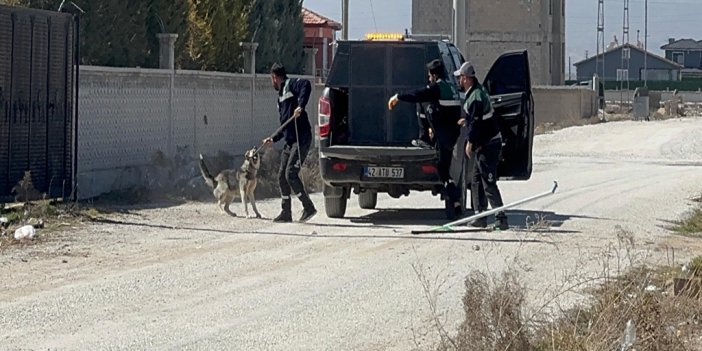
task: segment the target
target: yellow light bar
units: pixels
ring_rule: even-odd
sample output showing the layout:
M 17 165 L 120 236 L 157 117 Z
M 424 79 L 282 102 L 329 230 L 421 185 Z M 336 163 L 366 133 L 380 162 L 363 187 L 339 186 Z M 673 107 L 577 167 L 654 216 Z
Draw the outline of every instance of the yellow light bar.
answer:
M 400 33 L 367 33 L 365 36 L 367 41 L 368 40 L 391 40 L 400 41 L 404 39 L 404 35 Z

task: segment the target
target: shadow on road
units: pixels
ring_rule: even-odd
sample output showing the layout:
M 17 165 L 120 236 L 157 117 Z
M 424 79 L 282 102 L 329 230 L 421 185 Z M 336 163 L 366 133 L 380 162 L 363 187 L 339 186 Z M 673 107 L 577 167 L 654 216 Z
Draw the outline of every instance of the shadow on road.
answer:
M 385 226 L 398 225 L 409 226 L 413 225 L 420 226 L 438 226 L 448 223 L 445 218 L 443 209 L 381 209 L 374 213 L 359 217 L 349 218 L 351 223 L 362 224 L 371 224 L 375 226 Z M 575 219 L 607 220 L 603 218 L 584 216 L 561 214 L 550 211 L 508 210 L 506 212 L 509 222 L 511 228 L 520 231 L 547 231 L 553 233 L 578 233 L 575 231 L 558 231 L 553 228 L 561 228 L 565 222 Z M 494 223 L 494 216 L 488 217 L 488 224 Z M 332 227 L 337 225 L 328 225 Z

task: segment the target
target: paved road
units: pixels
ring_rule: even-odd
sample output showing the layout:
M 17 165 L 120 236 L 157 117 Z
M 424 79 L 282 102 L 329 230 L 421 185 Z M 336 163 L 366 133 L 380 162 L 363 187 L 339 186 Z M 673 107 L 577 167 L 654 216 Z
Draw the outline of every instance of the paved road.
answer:
M 611 270 L 630 262 L 617 236 L 630 231 L 635 241 L 632 260 L 666 262 L 665 245 L 675 246 L 678 262 L 702 249 L 700 243 L 670 235 L 663 227 L 689 210 L 691 196 L 702 191 L 702 118 L 643 123 L 620 122 L 572 128 L 536 138 L 534 176 L 529 182 L 500 183 L 507 202 L 547 190 L 555 178 L 561 183 L 560 193 L 508 213 L 515 230 L 498 233 L 477 232 L 411 236 L 410 230 L 442 222 L 441 202 L 425 193 L 398 200 L 381 197 L 377 211 L 360 210 L 352 197 L 347 220 L 329 220 L 322 213 L 309 224 L 272 225 L 266 221 L 235 219 L 221 215 L 214 204 L 190 203 L 166 208 L 138 209 L 109 217 L 118 223 L 105 223 L 58 235 L 40 245 L 7 251 L 0 256 L 0 349 L 56 349 L 79 350 L 116 349 L 179 350 L 388 350 L 431 349 L 437 334 L 430 321 L 429 305 L 416 271 L 423 273 L 438 291 L 437 308 L 450 332 L 461 322 L 465 276 L 474 269 L 497 274 L 513 266 L 527 286 L 530 309 L 558 294 L 562 283 L 599 275 L 606 260 Z M 542 216 L 549 223 L 546 232 L 529 232 L 527 224 Z M 274 216 L 279 204 L 275 201 L 261 204 L 263 215 Z M 559 302 L 572 303 L 577 295 L 565 294 Z M 606 255 L 608 246 L 623 250 Z M 322 197 L 315 196 L 316 203 L 322 208 Z

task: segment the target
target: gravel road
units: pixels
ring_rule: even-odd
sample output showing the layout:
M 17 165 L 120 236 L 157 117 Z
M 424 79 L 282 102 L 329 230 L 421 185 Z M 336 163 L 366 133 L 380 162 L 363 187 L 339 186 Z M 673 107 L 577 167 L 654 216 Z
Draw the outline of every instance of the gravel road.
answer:
M 702 191 L 702 118 L 645 122 L 617 122 L 566 129 L 536 138 L 534 175 L 530 181 L 499 184 L 508 203 L 550 189 L 553 180 L 560 181 L 559 193 L 508 213 L 515 230 L 495 233 L 473 232 L 412 236 L 409 231 L 442 223 L 441 202 L 428 194 L 416 193 L 400 200 L 380 197 L 377 211 L 359 210 L 354 196 L 349 203 L 348 219 L 328 220 L 322 212 L 309 224 L 274 225 L 269 221 L 232 218 L 219 213 L 214 203 L 189 203 L 177 206 L 134 209 L 107 217 L 111 222 L 92 224 L 74 231 L 55 235 L 39 244 L 6 250 L 0 256 L 0 350 L 43 349 L 79 350 L 118 349 L 165 350 L 384 350 L 430 349 L 438 337 L 429 320 L 430 309 L 416 271 L 431 279 L 438 292 L 436 307 L 450 332 L 461 322 L 465 275 L 475 269 L 498 274 L 509 266 L 516 266 L 528 289 L 529 305 L 534 309 L 559 291 L 559 287 L 576 273 L 581 278 L 600 274 L 607 247 L 620 248 L 619 236 L 629 231 L 634 236 L 636 259 L 654 263 L 669 262 L 666 247 L 675 247 L 677 263 L 702 250 L 701 242 L 672 235 L 664 227 L 690 210 L 692 197 Z M 259 207 L 264 216 L 273 217 L 279 209 L 278 200 L 262 202 Z M 618 255 L 608 255 L 609 268 L 615 269 Z M 538 218 L 542 218 L 540 231 L 528 230 Z M 313 200 L 322 210 L 323 198 L 317 194 Z M 564 295 L 562 303 L 571 303 L 578 297 Z

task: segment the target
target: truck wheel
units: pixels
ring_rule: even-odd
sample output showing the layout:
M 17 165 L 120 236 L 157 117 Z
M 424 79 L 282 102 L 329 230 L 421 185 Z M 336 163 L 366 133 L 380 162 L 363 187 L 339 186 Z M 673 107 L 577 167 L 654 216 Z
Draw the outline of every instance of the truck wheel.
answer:
M 347 207 L 347 201 L 348 199 L 345 193 L 340 197 L 329 197 L 325 196 L 325 210 L 327 217 L 332 218 L 343 218 Z
M 377 192 L 373 191 L 365 191 L 367 192 L 363 192 L 358 195 L 358 199 L 359 207 L 363 209 L 375 209 L 377 204 Z

